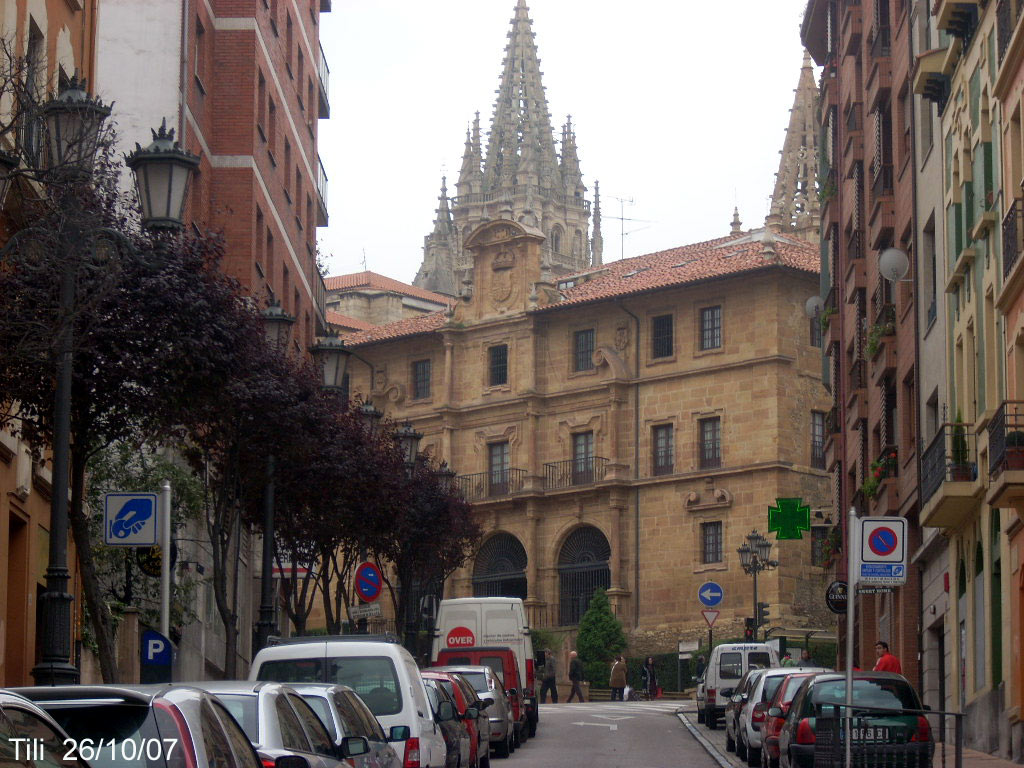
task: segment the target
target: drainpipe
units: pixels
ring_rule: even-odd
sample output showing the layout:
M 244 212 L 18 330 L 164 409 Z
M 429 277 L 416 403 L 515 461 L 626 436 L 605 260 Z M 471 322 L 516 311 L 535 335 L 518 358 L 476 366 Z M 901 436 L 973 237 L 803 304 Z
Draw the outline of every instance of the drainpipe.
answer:
M 633 389 L 634 411 L 634 452 L 633 475 L 634 480 L 639 479 L 639 414 L 640 359 L 640 319 L 620 302 L 616 302 L 621 310 L 633 318 L 635 325 L 634 384 Z M 640 489 L 634 486 L 634 580 L 633 584 L 634 596 L 634 627 L 639 625 L 639 570 L 640 552 L 639 541 L 640 525 L 639 521 L 640 513 Z

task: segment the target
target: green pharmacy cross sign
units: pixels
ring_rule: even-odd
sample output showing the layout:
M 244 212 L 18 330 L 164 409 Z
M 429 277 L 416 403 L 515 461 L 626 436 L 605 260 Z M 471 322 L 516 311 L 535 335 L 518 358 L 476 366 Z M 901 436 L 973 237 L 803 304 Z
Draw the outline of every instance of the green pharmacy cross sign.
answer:
M 769 519 L 768 528 L 769 532 L 776 532 L 777 540 L 802 539 L 802 531 L 810 531 L 810 506 L 803 504 L 802 498 L 777 498 L 775 507 L 769 506 Z

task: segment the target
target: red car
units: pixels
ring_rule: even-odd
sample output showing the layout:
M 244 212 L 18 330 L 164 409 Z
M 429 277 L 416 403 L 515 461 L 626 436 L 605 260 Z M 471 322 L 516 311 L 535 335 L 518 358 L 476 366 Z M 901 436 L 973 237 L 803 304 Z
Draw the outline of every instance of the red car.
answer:
M 764 768 L 779 768 L 779 734 L 794 697 L 800 685 L 805 678 L 813 676 L 819 672 L 811 672 L 805 673 L 795 672 L 785 678 L 776 690 L 775 694 L 768 706 L 763 726 L 763 734 L 761 750 L 761 763 Z M 775 709 L 777 714 L 772 715 Z
M 422 678 L 436 680 L 454 700 L 459 718 L 463 721 L 470 735 L 470 768 L 490 768 L 490 725 L 484 705 L 472 687 L 462 676 L 456 673 L 427 669 L 421 671 Z M 466 712 L 471 709 L 476 709 L 476 718 L 469 717 Z

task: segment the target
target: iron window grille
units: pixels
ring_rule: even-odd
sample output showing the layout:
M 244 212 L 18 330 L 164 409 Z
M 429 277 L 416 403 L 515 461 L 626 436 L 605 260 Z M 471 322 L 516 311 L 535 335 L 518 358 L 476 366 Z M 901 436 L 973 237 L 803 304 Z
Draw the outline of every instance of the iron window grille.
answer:
M 810 319 L 810 345 L 814 347 L 821 348 L 822 346 L 822 325 L 819 317 L 816 316 Z
M 430 397 L 431 375 L 431 361 L 428 359 L 413 362 L 413 399 L 424 399 Z
M 665 315 L 657 316 L 652 319 L 652 358 L 658 358 L 671 357 L 673 353 L 673 315 Z
M 818 469 L 825 469 L 824 439 L 825 429 L 825 413 L 814 411 L 811 415 L 811 467 Z
M 590 370 L 594 369 L 593 358 L 595 339 L 595 334 L 594 329 L 587 329 L 574 332 L 574 366 L 573 370 L 576 372 Z
M 723 538 L 722 521 L 713 521 L 701 523 L 702 559 L 702 564 L 710 564 L 722 562 Z
M 611 555 L 611 548 L 605 536 L 597 529 L 591 526 L 582 526 L 571 533 L 563 545 L 558 557 L 559 585 L 559 623 L 564 626 L 577 625 L 586 611 L 596 589 L 601 588 L 607 589 L 610 585 L 610 573 L 609 562 Z
M 721 306 L 715 306 L 711 307 L 706 307 L 701 309 L 701 350 L 707 350 L 720 348 L 722 343 L 721 338 L 721 323 L 722 319 L 721 312 Z
M 498 533 L 487 540 L 481 547 L 475 560 L 472 578 L 474 597 L 516 597 L 527 599 L 527 580 L 526 576 L 527 554 L 521 542 L 513 535 L 506 533 Z
M 489 386 L 498 386 L 508 384 L 508 349 L 507 345 L 497 345 L 489 348 L 488 352 L 489 362 Z
M 700 468 L 716 468 L 721 466 L 721 433 L 719 416 L 700 420 Z
M 670 474 L 674 471 L 673 425 L 658 425 L 653 428 L 653 475 L 660 475 Z
M 825 543 L 827 540 L 831 529 L 825 525 L 817 525 L 811 527 L 811 561 L 813 566 L 820 567 L 824 565 L 826 560 L 824 551 Z

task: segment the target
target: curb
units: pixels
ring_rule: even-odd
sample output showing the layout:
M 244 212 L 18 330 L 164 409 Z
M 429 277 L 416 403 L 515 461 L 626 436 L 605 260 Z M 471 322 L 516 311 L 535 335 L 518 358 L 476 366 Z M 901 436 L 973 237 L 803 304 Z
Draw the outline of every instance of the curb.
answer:
M 692 724 L 688 720 L 684 713 L 680 711 L 677 716 L 691 734 L 705 750 L 718 764 L 722 768 L 736 768 L 731 762 L 719 752 L 717 748 Z

